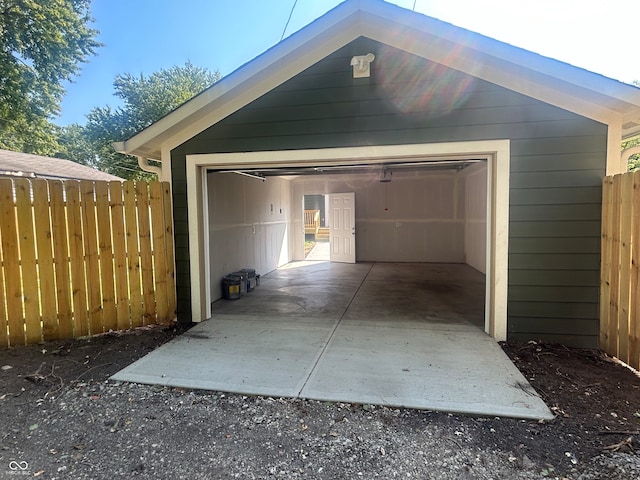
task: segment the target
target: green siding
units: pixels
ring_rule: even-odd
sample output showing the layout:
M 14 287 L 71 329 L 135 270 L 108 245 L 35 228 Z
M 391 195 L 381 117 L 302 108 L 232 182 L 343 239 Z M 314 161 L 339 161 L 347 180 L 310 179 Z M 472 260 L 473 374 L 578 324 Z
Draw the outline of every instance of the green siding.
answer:
M 605 175 L 607 126 L 545 103 L 366 39 L 360 38 L 190 140 L 172 152 L 173 186 L 185 183 L 184 154 L 322 148 L 331 147 L 446 142 L 498 139 L 511 139 L 510 236 L 508 322 L 509 338 L 516 339 L 540 338 L 585 346 L 597 346 L 601 178 Z M 183 237 L 176 254 L 179 281 L 189 277 L 185 190 L 175 189 L 176 214 L 176 237 Z M 376 54 L 370 79 L 353 79 L 349 62 L 352 56 L 364 52 Z M 178 288 L 179 308 L 189 317 L 189 284 Z

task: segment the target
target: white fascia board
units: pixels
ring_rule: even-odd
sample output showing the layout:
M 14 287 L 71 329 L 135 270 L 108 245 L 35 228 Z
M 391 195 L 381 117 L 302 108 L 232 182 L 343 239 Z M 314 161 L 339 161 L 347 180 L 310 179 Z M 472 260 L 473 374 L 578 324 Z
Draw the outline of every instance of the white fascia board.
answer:
M 398 24 L 393 28 L 389 28 L 389 19 L 367 15 L 362 21 L 363 35 L 399 49 L 517 92 L 606 124 L 618 118 L 620 114 L 613 109 L 588 99 L 601 93 L 587 92 L 578 86 L 547 74 L 539 69 L 505 57 L 506 47 L 493 52 L 486 45 L 500 42 L 462 30 L 470 37 L 476 37 L 475 43 L 462 37 L 455 38 L 441 27 L 438 32 L 407 27 L 406 23 Z M 541 63 L 555 61 L 527 52 Z M 621 108 L 625 103 L 621 102 L 615 106 Z M 575 90 L 579 90 L 584 94 L 576 95 Z
M 387 12 L 376 8 L 368 9 L 370 13 L 377 13 L 377 17 L 401 24 L 400 28 L 393 31 L 392 38 L 400 34 L 410 41 L 403 46 L 410 45 L 414 41 L 413 34 L 424 35 L 451 42 L 455 46 L 464 48 L 486 57 L 492 57 L 541 75 L 556 79 L 574 87 L 579 87 L 598 95 L 604 103 L 606 98 L 615 103 L 620 110 L 630 106 L 640 106 L 640 88 L 609 78 L 597 73 L 515 46 L 425 15 L 419 14 L 386 4 L 389 8 Z M 455 50 L 441 52 L 451 57 L 453 53 L 464 62 L 465 57 Z M 389 29 L 378 26 L 373 27 L 372 32 L 389 33 Z M 406 50 L 402 45 L 397 47 Z M 365 26 L 370 25 L 364 21 Z

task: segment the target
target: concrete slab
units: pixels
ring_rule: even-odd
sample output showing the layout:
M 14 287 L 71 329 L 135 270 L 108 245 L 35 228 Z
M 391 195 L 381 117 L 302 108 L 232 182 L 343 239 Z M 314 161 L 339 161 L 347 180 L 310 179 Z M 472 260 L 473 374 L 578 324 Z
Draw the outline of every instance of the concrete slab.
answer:
M 292 317 L 287 318 L 251 315 L 217 316 L 198 325 L 112 376 L 112 380 L 190 388 L 272 396 L 297 397 L 336 325 L 337 319 L 300 318 Z
M 537 419 L 552 419 L 553 415 L 495 341 L 471 325 L 404 321 L 393 326 L 383 321 L 343 321 L 340 325 L 301 393 L 300 397 L 320 400 L 364 403 L 481 415 Z
M 355 265 L 324 262 L 295 262 L 265 276 L 257 289 L 239 300 L 214 302 L 212 319 L 202 323 L 113 376 L 115 380 L 241 393 L 375 404 L 482 415 L 552 419 L 553 415 L 495 341 L 482 331 L 484 304 L 484 276 L 466 265 L 361 263 Z

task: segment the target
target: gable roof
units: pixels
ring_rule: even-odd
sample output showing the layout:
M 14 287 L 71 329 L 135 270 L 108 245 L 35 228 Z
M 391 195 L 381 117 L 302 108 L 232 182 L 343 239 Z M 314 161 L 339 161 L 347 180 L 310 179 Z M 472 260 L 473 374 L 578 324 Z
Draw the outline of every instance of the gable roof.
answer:
M 122 178 L 68 160 L 23 153 L 5 150 L 0 150 L 0 177 L 17 177 L 36 178 L 59 179 L 71 179 L 101 181 L 123 181 Z
M 256 99 L 357 38 L 363 36 L 405 51 L 592 119 L 621 129 L 623 139 L 640 134 L 640 89 L 586 70 L 516 47 L 433 18 L 378 0 L 347 0 L 318 19 L 265 52 L 128 140 L 113 144 L 117 151 L 159 161 L 172 149 Z

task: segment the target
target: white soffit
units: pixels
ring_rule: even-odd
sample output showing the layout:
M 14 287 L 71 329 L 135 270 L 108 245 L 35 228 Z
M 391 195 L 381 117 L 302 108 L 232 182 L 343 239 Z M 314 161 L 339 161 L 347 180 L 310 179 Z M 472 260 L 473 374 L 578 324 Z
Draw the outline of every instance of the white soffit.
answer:
M 515 47 L 427 16 L 392 5 L 380 0 L 348 0 L 254 59 L 130 139 L 114 145 L 118 151 L 160 160 L 163 147 L 165 151 L 174 148 L 248 104 L 360 36 L 366 37 L 452 68 L 606 124 L 622 124 L 624 138 L 640 133 L 640 89 L 570 65 Z

